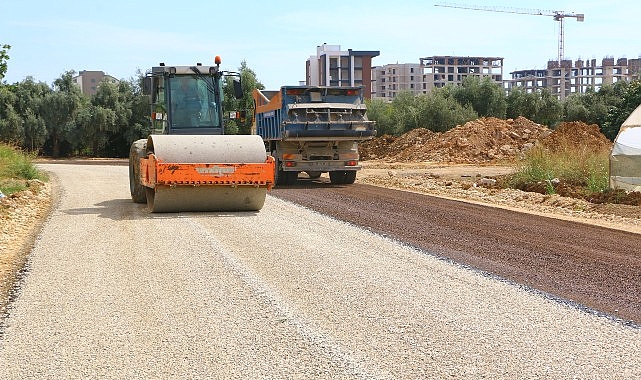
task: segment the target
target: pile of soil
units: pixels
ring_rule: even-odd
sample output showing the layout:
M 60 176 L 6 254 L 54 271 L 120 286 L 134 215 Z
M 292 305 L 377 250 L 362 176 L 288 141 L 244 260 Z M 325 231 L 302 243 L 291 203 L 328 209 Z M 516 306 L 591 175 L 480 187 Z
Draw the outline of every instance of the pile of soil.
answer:
M 579 121 L 561 123 L 553 130 L 522 117 L 504 120 L 490 117 L 471 121 L 443 133 L 435 133 L 423 128 L 416 129 L 398 137 L 385 135 L 363 143 L 359 147 L 362 160 L 380 160 L 392 162 L 440 162 L 454 164 L 483 164 L 512 161 L 524 156 L 525 152 L 537 144 L 552 152 L 562 152 L 567 149 L 575 151 L 578 146 L 589 152 L 599 153 L 611 151 L 612 142 L 603 135 L 596 124 L 589 125 Z M 582 199 L 594 203 L 641 205 L 641 193 L 616 190 L 596 193 L 589 192 L 584 186 L 561 181 L 553 185 L 554 193 L 567 197 Z M 551 183 L 527 183 L 521 190 L 545 194 L 549 194 Z M 504 178 L 495 178 L 499 180 L 480 186 L 500 188 L 504 186 L 503 182 Z
M 598 152 L 610 151 L 612 147 L 612 142 L 602 134 L 598 125 L 594 124 L 589 125 L 583 122 L 577 121 L 571 122 L 563 122 L 548 136 L 543 138 L 541 142 L 547 149 L 553 152 L 558 152 L 568 147 L 574 147 L 580 146 L 588 151 L 597 153 Z
M 548 128 L 522 117 L 504 120 L 491 117 L 470 121 L 443 133 L 435 133 L 425 129 L 416 129 L 396 138 L 386 135 L 366 142 L 360 145 L 361 160 L 369 160 L 378 159 L 401 162 L 423 161 L 473 164 L 511 160 L 520 157 L 540 140 L 553 132 Z

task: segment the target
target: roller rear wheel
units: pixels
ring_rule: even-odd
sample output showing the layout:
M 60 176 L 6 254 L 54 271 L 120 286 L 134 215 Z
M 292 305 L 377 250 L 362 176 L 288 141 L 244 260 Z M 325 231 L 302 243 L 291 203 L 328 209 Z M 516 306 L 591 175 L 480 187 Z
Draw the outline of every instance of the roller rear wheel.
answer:
M 147 140 L 138 140 L 131 144 L 129 159 L 129 177 L 131 198 L 136 203 L 146 203 L 146 187 L 141 184 L 140 179 L 140 158 L 146 157 L 146 152 Z

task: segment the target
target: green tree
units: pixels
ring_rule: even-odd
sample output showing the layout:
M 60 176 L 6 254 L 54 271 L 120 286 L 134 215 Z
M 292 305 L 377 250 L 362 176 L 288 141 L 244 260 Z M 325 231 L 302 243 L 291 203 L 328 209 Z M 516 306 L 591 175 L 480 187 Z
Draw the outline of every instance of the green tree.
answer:
M 561 121 L 563 113 L 563 107 L 559 99 L 555 96 L 547 89 L 543 89 L 541 92 L 537 92 L 540 96 L 541 106 L 538 108 L 536 116 L 531 120 L 537 123 L 549 126 L 549 127 L 553 128 Z
M 427 103 L 424 109 L 424 126 L 429 129 L 435 132 L 444 132 L 464 123 L 471 120 L 478 118 L 478 115 L 471 105 L 464 105 L 458 102 L 452 95 L 451 88 L 446 87 L 439 89 L 435 89 L 428 95 L 422 95 Z
M 8 59 L 10 58 L 8 54 L 8 50 L 12 47 L 11 46 L 7 44 L 3 44 L 0 50 L 0 82 L 4 77 L 8 68 L 7 63 Z
M 13 104 L 5 104 L 2 117 L 0 120 L 0 141 L 1 141 L 17 145 L 21 143 L 24 138 L 24 132 L 23 121 L 19 114 L 15 110 Z
M 130 79 L 129 83 L 129 87 L 131 90 L 131 97 L 128 104 L 129 104 L 131 111 L 130 119 L 128 124 L 128 128 L 124 131 L 123 140 L 126 146 L 123 157 L 127 156 L 129 147 L 132 142 L 141 138 L 145 138 L 151 133 L 150 112 L 150 108 L 149 97 L 142 94 L 142 81 L 144 77 L 142 73 L 138 73 L 138 77 Z
M 99 105 L 92 104 L 82 108 L 77 115 L 77 123 L 82 129 L 83 143 L 85 147 L 90 149 L 91 154 L 95 157 L 100 156 L 104 156 L 104 150 L 111 135 L 115 130 L 116 113 L 112 110 Z
M 609 111 L 603 126 L 602 131 L 610 140 L 614 140 L 616 137 L 622 124 L 629 116 L 641 103 L 641 80 L 636 80 L 629 83 L 622 96 L 620 103 L 616 106 L 611 107 Z
M 479 117 L 470 105 L 463 106 L 455 100 L 452 94 L 453 88 L 447 88 L 436 89 L 428 94 L 413 95 L 410 91 L 400 92 L 391 103 L 377 98 L 368 102 L 368 118 L 377 122 L 377 129 L 380 134 L 389 134 L 398 135 L 416 128 L 425 128 L 437 132 L 443 132 L 469 121 Z
M 563 106 L 561 102 L 546 89 L 534 91 L 528 94 L 522 87 L 517 87 L 511 89 L 506 99 L 506 117 L 514 119 L 521 116 L 537 123 L 553 127 L 562 119 L 563 111 Z
M 532 120 L 536 117 L 539 106 L 540 95 L 536 92 L 528 93 L 521 87 L 516 87 L 511 89 L 506 98 L 506 117 L 508 118 L 515 119 L 520 116 Z
M 226 133 L 250 134 L 253 123 L 253 114 L 254 106 L 253 93 L 254 89 L 264 90 L 264 85 L 259 82 L 255 73 L 247 64 L 243 59 L 238 70 L 240 76 L 243 93 L 242 99 L 236 99 L 234 96 L 233 81 L 233 77 L 227 77 L 225 82 L 224 91 L 224 97 L 223 110 L 225 115 L 229 115 L 232 112 L 238 112 L 242 117 L 238 119 L 229 120 L 226 126 Z
M 366 100 L 367 114 L 368 119 L 376 122 L 377 135 L 393 135 L 397 133 L 396 128 L 396 124 L 394 118 L 392 104 L 383 99 L 377 99 Z
M 118 96 L 120 107 L 113 110 L 116 112 L 116 122 L 117 132 L 111 136 L 109 141 L 105 149 L 105 155 L 117 157 L 127 157 L 131 143 L 141 138 L 146 138 L 151 132 L 149 98 L 142 94 L 142 79 L 145 76 L 139 71 L 136 78 L 131 78 L 127 81 L 120 81 L 118 84 Z
M 419 97 L 414 95 L 409 91 L 400 91 L 392 101 L 393 115 L 395 122 L 395 129 L 398 135 L 399 134 L 421 127 L 422 106 L 424 103 L 420 102 Z
M 452 93 L 454 98 L 463 106 L 470 106 L 480 117 L 491 117 L 504 118 L 506 113 L 506 101 L 505 92 L 501 84 L 496 82 L 488 76 L 482 78 L 475 76 L 469 76 L 463 79 L 462 85 L 453 87 Z
M 21 144 L 22 148 L 32 151 L 37 151 L 41 150 L 45 142 L 47 135 L 47 131 L 44 120 L 40 115 L 41 104 L 44 97 L 53 91 L 45 82 L 37 82 L 31 77 L 27 77 L 25 80 L 13 86 L 13 91 L 16 96 L 15 109 L 20 114 L 23 121 L 24 133 L 24 138 Z
M 36 109 L 29 108 L 23 115 L 24 137 L 23 148 L 24 148 L 30 151 L 39 151 L 43 146 L 46 140 L 47 130 L 46 131 L 45 121 L 35 113 Z
M 563 104 L 564 110 L 563 121 L 583 121 L 589 124 L 596 124 L 603 128 L 607 118 L 609 110 L 618 106 L 621 102 L 629 83 L 625 81 L 617 81 L 614 85 L 608 84 L 602 85 L 598 92 L 591 87 L 583 94 L 574 94 L 567 98 Z
M 73 137 L 78 135 L 76 128 L 75 118 L 84 101 L 79 88 L 72 80 L 74 72 L 69 70 L 59 78 L 54 81 L 54 91 L 44 96 L 41 105 L 41 113 L 48 131 L 48 142 L 50 152 L 53 157 L 60 157 L 63 147 L 69 151 L 73 151 L 77 147 L 72 143 L 76 142 Z

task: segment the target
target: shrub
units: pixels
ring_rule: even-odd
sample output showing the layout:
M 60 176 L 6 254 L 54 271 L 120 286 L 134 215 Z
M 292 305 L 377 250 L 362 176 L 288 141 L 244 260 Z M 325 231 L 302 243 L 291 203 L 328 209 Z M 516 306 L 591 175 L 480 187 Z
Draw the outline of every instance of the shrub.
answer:
M 6 195 L 22 190 L 26 188 L 26 180 L 40 179 L 43 180 L 47 177 L 38 170 L 32 162 L 33 156 L 22 152 L 15 147 L 2 144 L 0 144 L 0 190 Z

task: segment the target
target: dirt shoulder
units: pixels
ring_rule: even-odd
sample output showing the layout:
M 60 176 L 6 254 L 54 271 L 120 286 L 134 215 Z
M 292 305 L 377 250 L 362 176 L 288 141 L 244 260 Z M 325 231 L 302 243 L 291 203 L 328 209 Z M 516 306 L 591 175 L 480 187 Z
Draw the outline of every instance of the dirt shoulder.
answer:
M 594 204 L 581 199 L 570 198 L 557 195 L 547 195 L 513 189 L 499 189 L 483 187 L 483 182 L 514 171 L 514 167 L 508 164 L 479 165 L 463 164 L 450 164 L 429 162 L 415 163 L 404 163 L 380 161 L 363 161 L 363 169 L 358 173 L 357 182 L 361 183 L 422 193 L 436 196 L 508 209 L 516 211 L 574 221 L 632 232 L 641 233 L 641 207 L 617 204 Z
M 28 181 L 28 189 L 4 198 L 0 198 L 0 228 L 2 232 L 0 239 L 0 315 L 5 312 L 6 302 L 10 297 L 11 292 L 19 276 L 20 271 L 24 268 L 29 254 L 44 222 L 50 213 L 55 202 L 56 194 L 54 190 L 57 182 L 53 179 L 46 183 L 38 180 Z

